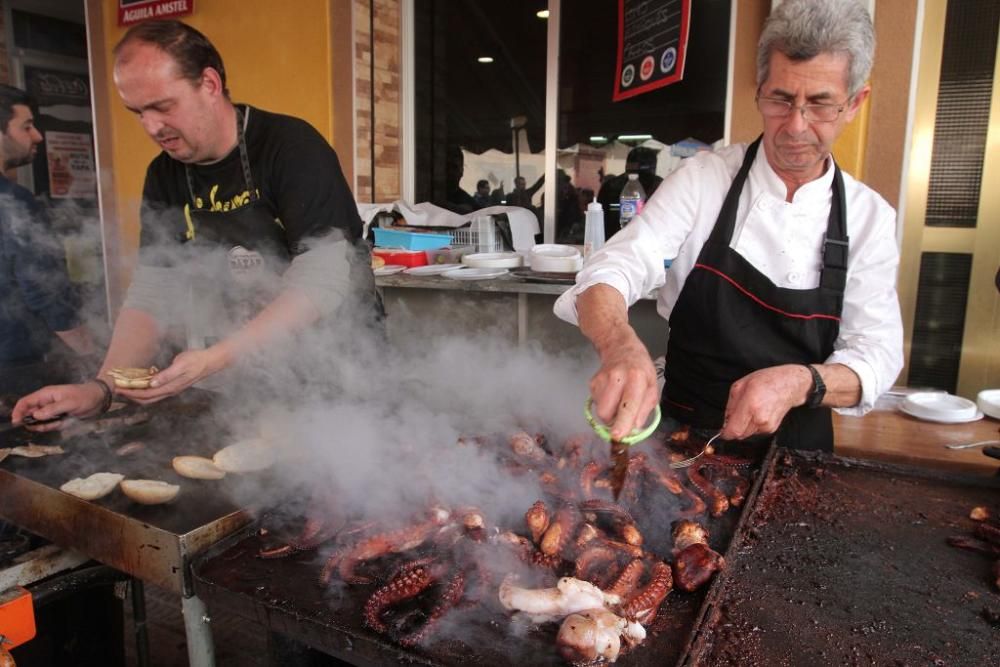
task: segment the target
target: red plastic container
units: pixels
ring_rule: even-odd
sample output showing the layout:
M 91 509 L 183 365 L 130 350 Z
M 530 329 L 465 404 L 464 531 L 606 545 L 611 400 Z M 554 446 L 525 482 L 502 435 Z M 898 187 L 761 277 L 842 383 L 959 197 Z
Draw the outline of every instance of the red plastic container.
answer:
M 373 248 L 372 254 L 381 258 L 385 261 L 386 265 L 401 265 L 409 267 L 425 266 L 429 263 L 425 251 L 412 251 L 396 249 Z

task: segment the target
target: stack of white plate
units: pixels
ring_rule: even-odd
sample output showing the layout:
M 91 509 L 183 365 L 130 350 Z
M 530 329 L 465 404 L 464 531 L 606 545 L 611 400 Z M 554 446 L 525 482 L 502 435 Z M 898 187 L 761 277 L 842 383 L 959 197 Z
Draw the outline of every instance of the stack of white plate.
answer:
M 518 253 L 512 252 L 496 252 L 492 253 L 475 253 L 462 256 L 462 263 L 469 267 L 475 268 L 492 269 L 506 269 L 520 267 L 522 263 L 522 257 Z
M 529 258 L 529 264 L 532 271 L 550 273 L 573 273 L 579 271 L 582 267 L 582 257 L 577 249 L 571 246 L 558 244 L 540 244 L 532 247 Z
M 977 397 L 977 404 L 980 410 L 986 415 L 996 419 L 1000 419 L 1000 389 L 989 389 L 980 392 Z
M 961 397 L 942 392 L 919 392 L 908 395 L 902 402 L 900 408 L 904 413 L 922 420 L 948 424 L 963 423 L 979 420 L 983 418 L 983 412 L 979 410 L 976 403 Z

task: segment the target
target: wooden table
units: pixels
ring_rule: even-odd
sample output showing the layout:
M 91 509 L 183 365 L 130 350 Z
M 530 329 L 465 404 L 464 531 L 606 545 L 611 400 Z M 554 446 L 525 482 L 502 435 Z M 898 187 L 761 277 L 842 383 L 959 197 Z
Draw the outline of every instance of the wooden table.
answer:
M 983 474 L 993 474 L 1000 470 L 1000 461 L 983 455 L 980 447 L 962 450 L 947 450 L 943 445 L 953 443 L 963 443 L 1000 439 L 1000 421 L 987 417 L 978 421 L 962 424 L 940 424 L 922 421 L 895 410 L 877 408 L 863 417 L 851 417 L 834 414 L 835 454 L 849 457 L 875 459 L 936 468 L 945 468 Z

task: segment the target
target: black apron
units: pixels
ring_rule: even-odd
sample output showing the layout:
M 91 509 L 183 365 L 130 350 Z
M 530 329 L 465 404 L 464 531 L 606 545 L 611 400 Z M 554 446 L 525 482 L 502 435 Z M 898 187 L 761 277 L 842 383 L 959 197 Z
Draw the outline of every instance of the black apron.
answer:
M 239 155 L 248 199 L 242 206 L 225 211 L 195 209 L 197 199 L 190 165 L 184 165 L 191 204 L 185 210 L 187 226 L 185 238 L 191 252 L 198 257 L 201 268 L 199 279 L 217 282 L 212 289 L 221 292 L 225 318 L 230 327 L 239 327 L 249 321 L 276 296 L 280 289 L 280 277 L 290 264 L 291 256 L 283 227 L 259 196 L 250 167 L 245 141 L 246 121 L 242 110 L 236 107 Z M 222 336 L 222 331 L 203 340 L 206 347 Z
M 662 407 L 668 415 L 695 427 L 716 430 L 721 429 L 731 384 L 751 372 L 780 364 L 821 364 L 831 355 L 839 330 L 846 279 L 848 243 L 843 175 L 834 162 L 833 192 L 819 287 L 802 291 L 779 287 L 730 247 L 735 225 L 740 196 L 760 144 L 760 137 L 747 150 L 744 161 L 729 190 L 714 227 L 682 289 L 670 317 Z M 780 446 L 833 451 L 831 409 L 796 407 L 788 412 L 776 436 Z

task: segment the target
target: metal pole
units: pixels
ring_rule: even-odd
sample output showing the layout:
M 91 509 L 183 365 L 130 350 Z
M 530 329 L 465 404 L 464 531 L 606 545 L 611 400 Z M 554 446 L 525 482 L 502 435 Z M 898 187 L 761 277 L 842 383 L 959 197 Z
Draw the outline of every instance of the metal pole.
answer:
M 141 667 L 146 667 L 150 666 L 149 657 L 149 645 L 147 629 L 146 610 L 144 595 L 144 585 L 142 581 L 133 577 L 130 582 L 132 598 L 134 629 L 137 657 L 137 664 Z
M 207 609 L 203 602 L 196 596 L 182 597 L 182 612 L 184 617 L 186 640 L 190 667 L 214 667 L 214 645 L 210 625 L 210 618 L 207 613 Z

